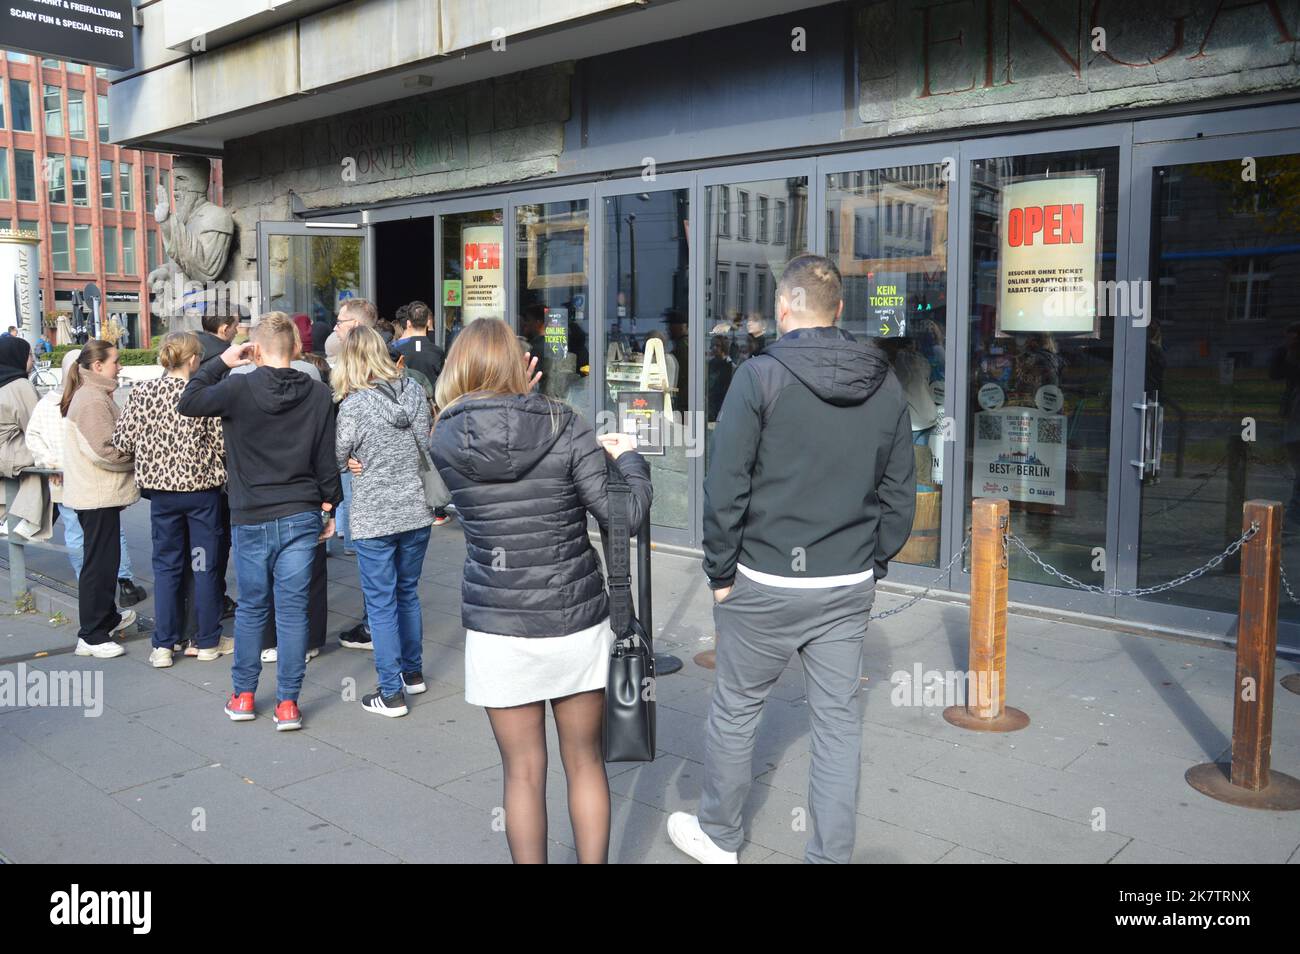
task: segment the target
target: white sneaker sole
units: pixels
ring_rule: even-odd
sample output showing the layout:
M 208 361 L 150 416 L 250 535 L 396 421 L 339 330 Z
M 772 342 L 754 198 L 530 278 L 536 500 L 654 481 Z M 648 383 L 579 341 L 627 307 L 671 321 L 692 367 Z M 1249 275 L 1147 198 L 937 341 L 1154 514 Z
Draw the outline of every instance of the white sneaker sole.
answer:
M 413 695 L 423 694 L 423 693 L 427 692 L 427 684 L 421 684 L 415 686 L 404 684 L 403 690 L 406 694 Z
M 404 706 L 399 709 L 395 709 L 375 707 L 368 706 L 363 704 L 362 707 L 365 711 L 391 718 L 406 716 L 409 711 L 408 707 Z
M 118 644 L 101 644 L 99 645 L 112 646 L 120 651 L 114 652 L 97 652 L 89 648 L 84 649 L 79 646 L 74 651 L 74 655 L 85 657 L 92 657 L 104 659 L 115 658 L 119 656 L 125 655 L 125 650 Z
M 129 609 L 122 612 L 119 624 L 109 631 L 109 637 L 114 636 L 133 625 L 137 622 L 137 614 L 132 610 Z
M 151 659 L 150 663 L 153 668 L 171 668 L 174 664 L 174 659 L 171 657 L 165 657 L 167 658 L 155 660 Z
M 224 709 L 231 721 L 239 722 L 240 721 L 253 721 L 256 717 L 255 713 L 235 713 L 228 709 Z

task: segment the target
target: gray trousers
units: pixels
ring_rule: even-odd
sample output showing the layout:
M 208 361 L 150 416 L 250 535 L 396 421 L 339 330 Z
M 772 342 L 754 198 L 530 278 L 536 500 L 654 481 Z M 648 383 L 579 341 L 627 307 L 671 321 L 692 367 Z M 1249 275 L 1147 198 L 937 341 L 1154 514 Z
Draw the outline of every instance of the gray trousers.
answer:
M 700 828 L 723 850 L 737 851 L 743 841 L 742 812 L 753 779 L 752 756 L 757 729 L 765 699 L 795 651 L 802 661 L 811 726 L 811 762 L 807 811 L 811 829 L 805 859 L 813 863 L 849 863 L 854 848 L 862 729 L 860 686 L 863 645 L 875 592 L 875 581 L 831 588 L 807 589 L 768 586 L 737 573 L 731 593 L 713 608 L 717 632 L 716 681 L 708 718 L 703 791 L 699 811 Z

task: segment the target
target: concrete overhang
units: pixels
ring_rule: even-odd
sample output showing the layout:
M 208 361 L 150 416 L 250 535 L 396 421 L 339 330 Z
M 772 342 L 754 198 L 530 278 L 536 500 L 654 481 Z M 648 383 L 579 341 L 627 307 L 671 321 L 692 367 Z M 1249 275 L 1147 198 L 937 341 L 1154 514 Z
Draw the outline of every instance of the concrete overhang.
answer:
M 221 154 L 226 142 L 295 124 L 542 66 L 599 55 L 820 5 L 816 0 L 532 0 L 353 0 L 321 8 L 311 0 L 272 5 L 271 0 L 236 0 L 240 10 L 269 5 L 273 8 L 210 33 L 204 50 L 179 52 L 165 45 L 169 5 L 197 0 L 157 0 L 140 9 L 143 26 L 137 30 L 137 71 L 117 78 L 110 89 L 111 141 L 122 145 L 151 150 Z M 314 12 L 284 20 L 216 48 L 214 36 L 232 37 L 250 21 L 262 26 L 299 5 Z

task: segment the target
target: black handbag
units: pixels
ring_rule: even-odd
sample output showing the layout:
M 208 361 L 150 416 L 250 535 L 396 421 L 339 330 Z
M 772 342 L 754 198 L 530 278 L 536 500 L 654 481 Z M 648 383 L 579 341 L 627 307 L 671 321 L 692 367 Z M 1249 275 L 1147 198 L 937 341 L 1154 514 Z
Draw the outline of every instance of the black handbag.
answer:
M 654 760 L 656 736 L 655 663 L 652 641 L 635 614 L 631 595 L 629 486 L 615 462 L 608 460 L 608 533 L 602 533 L 605 545 L 609 587 L 610 623 L 615 639 L 610 656 L 604 706 L 602 742 L 606 762 L 648 762 Z

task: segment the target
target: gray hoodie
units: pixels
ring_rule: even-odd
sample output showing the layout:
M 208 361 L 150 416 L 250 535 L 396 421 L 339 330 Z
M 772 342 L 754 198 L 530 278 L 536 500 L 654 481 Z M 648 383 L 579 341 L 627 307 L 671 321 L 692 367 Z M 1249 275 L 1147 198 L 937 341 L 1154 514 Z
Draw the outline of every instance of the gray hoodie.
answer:
M 402 378 L 352 393 L 340 403 L 337 417 L 336 452 L 340 470 L 344 469 L 350 456 L 362 463 L 362 472 L 352 477 L 352 497 L 349 514 L 351 536 L 358 539 L 374 538 L 430 526 L 435 515 L 426 503 L 420 469 L 419 449 L 427 450 L 432 418 L 423 389 L 408 379 Z

